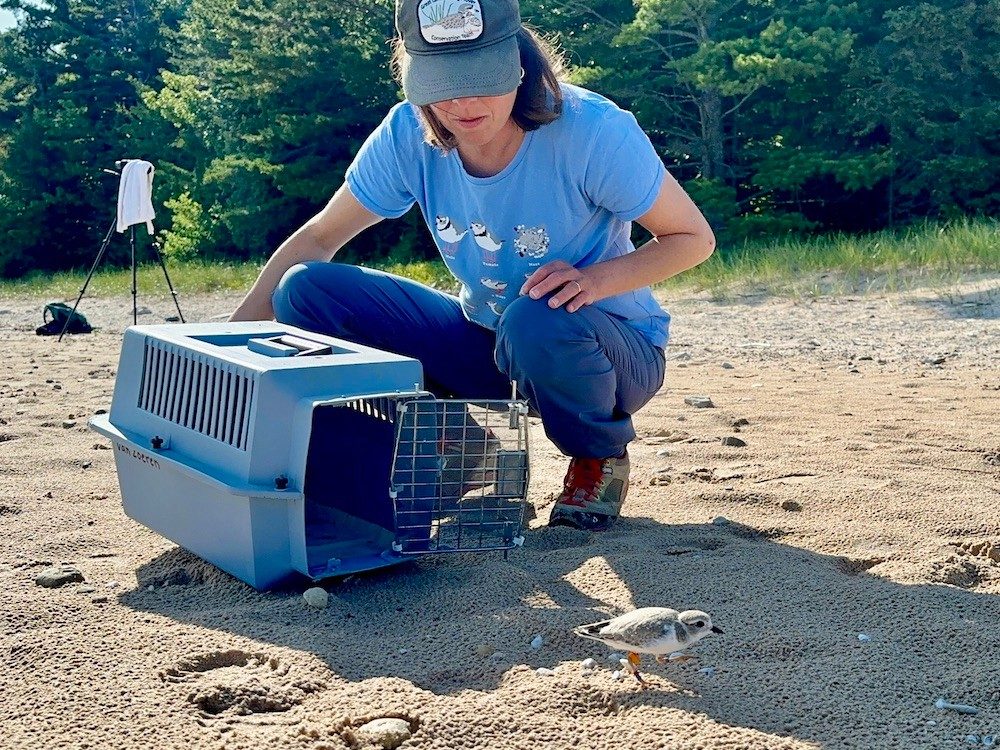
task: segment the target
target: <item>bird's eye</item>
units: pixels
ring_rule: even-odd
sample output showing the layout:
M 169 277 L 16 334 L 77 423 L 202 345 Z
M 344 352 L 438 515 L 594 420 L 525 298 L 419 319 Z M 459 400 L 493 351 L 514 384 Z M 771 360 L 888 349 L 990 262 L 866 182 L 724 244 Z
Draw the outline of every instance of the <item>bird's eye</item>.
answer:
M 699 628 L 704 627 L 705 623 L 703 620 L 699 620 L 694 624 Z

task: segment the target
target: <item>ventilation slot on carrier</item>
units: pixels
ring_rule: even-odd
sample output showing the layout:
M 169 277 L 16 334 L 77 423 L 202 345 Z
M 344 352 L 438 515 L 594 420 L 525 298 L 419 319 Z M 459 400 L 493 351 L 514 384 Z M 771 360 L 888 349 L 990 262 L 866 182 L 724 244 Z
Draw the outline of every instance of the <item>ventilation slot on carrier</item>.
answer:
M 242 450 L 246 450 L 255 383 L 251 375 L 241 369 L 212 362 L 206 358 L 156 342 L 146 340 L 142 378 L 139 394 L 139 408 L 179 425 L 210 437 Z

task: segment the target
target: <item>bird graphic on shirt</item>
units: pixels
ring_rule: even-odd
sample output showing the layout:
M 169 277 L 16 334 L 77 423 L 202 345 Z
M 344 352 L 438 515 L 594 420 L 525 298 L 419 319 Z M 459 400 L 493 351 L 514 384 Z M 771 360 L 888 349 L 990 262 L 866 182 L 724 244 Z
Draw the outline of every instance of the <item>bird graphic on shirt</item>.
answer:
M 440 239 L 449 244 L 458 242 L 464 237 L 468 230 L 462 231 L 460 234 L 457 229 L 449 217 L 440 215 L 435 216 L 435 224 L 438 235 Z
M 496 315 L 500 316 L 504 309 L 504 307 L 493 300 L 488 300 L 486 303 L 487 307 Z
M 480 280 L 482 284 L 496 294 L 501 294 L 506 290 L 508 283 L 504 281 L 496 280 L 484 277 Z
M 637 609 L 614 618 L 574 628 L 574 633 L 582 637 L 599 641 L 612 648 L 624 650 L 628 656 L 622 662 L 640 683 L 644 682 L 638 670 L 641 653 L 654 654 L 659 663 L 692 657 L 679 653 L 711 633 L 724 633 L 721 629 L 713 625 L 711 618 L 707 613 L 697 610 L 680 611 L 662 607 L 646 607 Z
M 504 244 L 503 240 L 498 241 L 493 237 L 484 224 L 477 222 L 473 222 L 470 227 L 476 242 L 482 249 L 493 252 L 498 251 Z

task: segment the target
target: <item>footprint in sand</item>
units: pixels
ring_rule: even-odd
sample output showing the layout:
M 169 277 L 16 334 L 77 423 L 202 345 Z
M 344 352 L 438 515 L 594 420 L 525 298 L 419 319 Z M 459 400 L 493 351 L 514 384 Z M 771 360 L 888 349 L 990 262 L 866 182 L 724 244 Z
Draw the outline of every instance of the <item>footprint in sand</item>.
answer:
M 176 548 L 165 553 L 155 560 L 143 566 L 137 573 L 139 588 L 144 589 L 149 587 L 201 585 L 205 584 L 222 585 L 239 585 L 235 578 L 182 548 Z
M 885 558 L 876 557 L 858 558 L 844 557 L 838 559 L 835 563 L 836 567 L 843 573 L 847 575 L 858 575 L 867 571 L 882 563 L 886 562 Z
M 193 688 L 185 698 L 207 715 L 216 716 L 227 712 L 238 715 L 283 712 L 303 703 L 310 694 L 322 691 L 327 686 L 323 681 L 295 678 L 290 667 L 275 657 L 234 649 L 225 651 L 214 651 L 180 660 L 175 666 L 162 671 L 159 677 L 166 683 L 189 683 Z
M 588 544 L 592 539 L 591 533 L 566 527 L 553 527 L 545 526 L 529 531 L 525 536 L 525 548 L 534 550 L 547 551 L 579 547 Z
M 963 540 L 949 545 L 971 556 L 983 558 L 990 560 L 996 563 L 1000 563 L 1000 542 Z
M 924 566 L 924 578 L 933 583 L 941 583 L 967 589 L 973 588 L 983 582 L 986 576 L 986 572 L 980 560 L 950 555 L 944 558 L 928 561 Z

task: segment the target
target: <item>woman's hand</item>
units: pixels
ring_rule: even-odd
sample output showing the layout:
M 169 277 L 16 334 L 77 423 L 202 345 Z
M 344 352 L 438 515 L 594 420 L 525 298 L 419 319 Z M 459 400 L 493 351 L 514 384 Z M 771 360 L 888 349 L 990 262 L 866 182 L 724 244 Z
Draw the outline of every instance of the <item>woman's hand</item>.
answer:
M 654 284 L 699 264 L 711 255 L 715 246 L 715 238 L 705 218 L 672 176 L 667 174 L 664 178 L 660 191 L 652 207 L 636 221 L 654 236 L 634 251 L 581 268 L 576 268 L 561 260 L 553 261 L 538 268 L 525 281 L 519 292 L 537 299 L 555 291 L 548 301 L 549 307 L 556 308 L 565 305 L 567 311 L 572 313 L 589 304 L 636 289 Z
M 561 260 L 556 260 L 539 267 L 526 279 L 520 290 L 521 295 L 527 294 L 533 299 L 539 299 L 545 295 L 556 291 L 548 301 L 550 308 L 557 308 L 564 305 L 569 313 L 575 312 L 585 305 L 591 304 L 602 298 L 598 291 L 598 281 L 592 268 L 578 269 Z

